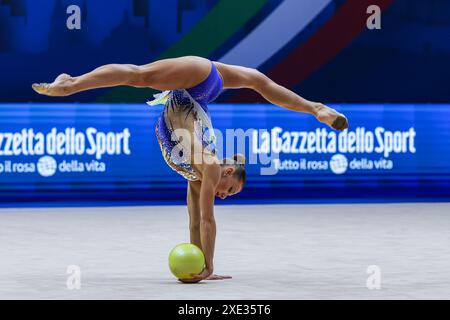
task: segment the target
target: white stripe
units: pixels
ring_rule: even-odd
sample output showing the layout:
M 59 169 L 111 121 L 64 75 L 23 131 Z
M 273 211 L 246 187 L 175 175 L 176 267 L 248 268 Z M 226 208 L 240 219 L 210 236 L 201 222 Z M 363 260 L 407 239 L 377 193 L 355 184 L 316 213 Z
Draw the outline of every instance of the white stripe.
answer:
M 224 63 L 256 68 L 260 66 L 276 53 L 306 27 L 332 0 L 285 0 L 254 30 L 250 34 L 234 47 L 219 60 Z

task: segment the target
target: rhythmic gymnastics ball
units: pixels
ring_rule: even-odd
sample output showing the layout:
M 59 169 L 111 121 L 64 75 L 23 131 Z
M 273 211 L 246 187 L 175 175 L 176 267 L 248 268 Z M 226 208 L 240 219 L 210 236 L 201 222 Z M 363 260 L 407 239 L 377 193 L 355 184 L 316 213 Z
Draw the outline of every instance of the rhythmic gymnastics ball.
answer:
M 177 278 L 181 280 L 186 279 L 192 279 L 191 274 L 200 274 L 203 270 L 205 266 L 205 258 L 202 250 L 193 244 L 187 243 L 182 243 L 173 248 L 169 254 L 169 267 L 172 274 Z

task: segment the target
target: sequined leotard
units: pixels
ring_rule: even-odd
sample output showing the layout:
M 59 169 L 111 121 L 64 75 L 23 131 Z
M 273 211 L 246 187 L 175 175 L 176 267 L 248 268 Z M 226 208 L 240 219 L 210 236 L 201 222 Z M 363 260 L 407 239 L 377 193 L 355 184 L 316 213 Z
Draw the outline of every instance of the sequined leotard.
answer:
M 213 154 L 217 154 L 215 143 L 215 137 L 208 109 L 207 104 L 216 99 L 223 90 L 223 81 L 221 76 L 215 65 L 211 61 L 211 70 L 209 76 L 199 84 L 191 88 L 167 91 L 155 96 L 156 99 L 147 104 L 154 105 L 163 103 L 165 107 L 157 121 L 155 129 L 156 135 L 164 158 L 167 164 L 174 170 L 188 180 L 195 181 L 199 178 L 191 164 L 191 158 L 187 150 L 186 146 L 182 144 L 177 129 L 191 128 L 193 138 L 202 143 L 203 148 Z

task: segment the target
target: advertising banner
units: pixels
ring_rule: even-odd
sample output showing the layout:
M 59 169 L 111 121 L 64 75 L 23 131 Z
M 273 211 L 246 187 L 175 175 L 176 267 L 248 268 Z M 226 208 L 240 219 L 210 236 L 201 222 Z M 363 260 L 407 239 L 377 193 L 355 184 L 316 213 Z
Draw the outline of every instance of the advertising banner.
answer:
M 260 104 L 214 104 L 209 107 L 220 158 L 239 153 L 246 154 L 247 184 L 242 193 L 234 197 L 231 202 L 249 201 L 257 199 L 271 202 L 334 201 L 349 199 L 393 199 L 444 198 L 449 196 L 450 176 L 450 105 L 332 105 L 349 118 L 350 128 L 339 133 L 320 123 L 312 116 L 285 110 L 276 106 Z M 31 201 L 141 201 L 177 203 L 185 200 L 186 181 L 165 164 L 153 128 L 163 106 L 150 107 L 144 104 L 1 104 L 0 109 L 0 198 L 3 203 L 17 203 Z

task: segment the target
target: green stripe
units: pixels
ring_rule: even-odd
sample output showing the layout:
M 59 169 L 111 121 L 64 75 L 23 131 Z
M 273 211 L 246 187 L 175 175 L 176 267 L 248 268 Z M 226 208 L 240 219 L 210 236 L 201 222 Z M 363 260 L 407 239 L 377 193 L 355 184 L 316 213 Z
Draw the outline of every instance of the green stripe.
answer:
M 239 0 L 221 0 L 206 16 L 181 39 L 171 47 L 161 54 L 156 60 L 189 55 L 195 55 L 204 57 L 208 57 L 211 53 L 219 47 L 235 33 L 247 22 L 266 4 L 268 0 L 249 0 L 245 1 Z M 151 89 L 136 88 L 130 87 L 116 87 L 96 100 L 100 102 L 142 102 L 152 97 L 155 91 Z

